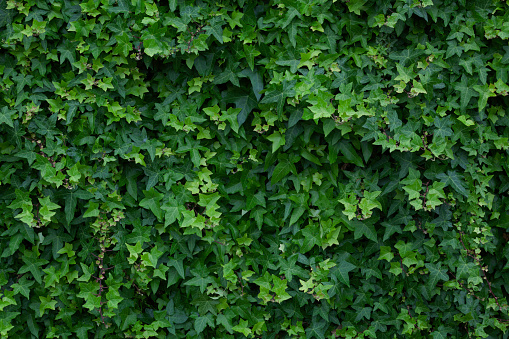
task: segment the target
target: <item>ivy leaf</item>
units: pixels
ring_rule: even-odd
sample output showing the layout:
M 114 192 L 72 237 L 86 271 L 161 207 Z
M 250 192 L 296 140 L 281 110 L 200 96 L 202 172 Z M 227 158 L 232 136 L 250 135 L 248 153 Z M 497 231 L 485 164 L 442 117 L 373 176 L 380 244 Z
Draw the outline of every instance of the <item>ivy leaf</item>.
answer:
M 209 313 L 208 313 L 204 316 L 199 316 L 195 321 L 194 326 L 195 330 L 199 335 L 207 326 L 207 325 L 213 328 L 214 326 L 214 321 L 211 314 Z
M 379 260 L 386 260 L 389 262 L 391 262 L 394 257 L 394 255 L 392 252 L 391 247 L 387 246 L 381 246 L 380 249 L 380 255 L 378 259 Z
M 340 159 L 347 163 L 352 163 L 360 167 L 364 167 L 364 164 L 362 159 L 358 153 L 358 152 L 349 141 L 345 140 L 341 140 L 337 145 L 337 146 L 340 151 L 342 155 Z
M 124 299 L 120 294 L 118 290 L 118 289 L 113 288 L 109 288 L 107 293 L 106 294 L 107 304 L 109 309 L 116 309 L 118 308 L 118 304 L 124 300 Z
M 460 100 L 461 110 L 465 110 L 470 101 L 472 97 L 477 97 L 478 95 L 476 91 L 474 89 L 472 85 L 476 83 L 471 82 L 464 73 L 461 78 L 461 82 L 455 84 L 454 89 L 460 92 Z
M 130 254 L 129 258 L 128 259 L 129 263 L 132 264 L 138 259 L 140 253 L 143 251 L 141 242 L 137 242 L 136 245 L 133 246 L 133 245 L 126 244 L 126 246 Z
M 164 252 L 160 251 L 156 246 L 152 248 L 150 252 L 146 252 L 141 255 L 142 262 L 146 265 L 144 266 L 156 268 L 159 259 L 162 255 Z M 139 244 L 139 243 L 140 242 L 136 243 Z
M 181 206 L 177 203 L 175 197 L 170 197 L 172 198 L 167 199 L 161 207 L 161 209 L 165 211 L 165 227 L 171 224 L 180 218 L 182 210 L 185 208 Z
M 40 311 L 40 315 L 41 317 L 43 316 L 46 309 L 55 310 L 55 305 L 56 307 L 57 302 L 56 300 L 52 300 L 52 297 L 50 296 L 46 297 L 42 296 L 39 296 L 39 298 L 41 302 L 39 310 Z
M 337 280 L 338 281 L 350 287 L 349 276 L 349 272 L 350 272 L 358 267 L 346 261 L 347 260 L 342 259 L 333 269 L 331 272 Z
M 252 332 L 250 328 L 248 326 L 249 322 L 241 318 L 240 323 L 231 328 L 234 330 L 234 331 L 242 333 L 244 336 L 248 337 L 251 333 Z
M 33 280 L 27 280 L 27 276 L 22 276 L 21 279 L 12 285 L 14 295 L 20 293 L 28 299 L 29 299 L 30 289 L 31 291 L 30 287 L 35 283 Z
M 204 277 L 200 276 L 195 276 L 195 277 L 185 282 L 184 285 L 189 286 L 196 286 L 200 288 L 200 292 L 203 293 L 209 284 L 213 283 L 215 281 L 209 276 Z
M 216 76 L 215 75 L 214 82 L 216 84 L 223 84 L 229 82 L 230 82 L 235 85 L 235 86 L 240 87 L 240 85 L 238 77 L 238 67 L 240 63 L 236 62 L 237 63 L 229 62 L 226 68 L 221 71 L 221 73 Z
M 217 202 L 221 197 L 218 192 L 216 192 L 212 194 L 199 194 L 199 200 L 198 204 L 206 209 L 205 212 L 206 215 L 211 218 L 216 218 L 220 217 L 221 213 L 217 211 L 216 210 L 220 207 L 217 203 Z
M 117 40 L 117 45 L 113 52 L 124 56 L 126 58 L 133 49 L 133 48 L 132 42 L 131 44 L 128 34 L 124 32 L 120 35 L 115 36 L 116 42 Z
M 411 65 L 408 69 L 403 66 L 399 63 L 397 63 L 396 66 L 397 70 L 399 74 L 395 79 L 397 81 L 402 81 L 406 83 L 410 82 L 416 75 L 413 71 L 413 65 Z
M 436 128 L 434 134 L 434 139 L 437 138 L 451 136 L 453 135 L 453 132 L 451 128 L 452 122 L 449 116 L 448 116 L 444 118 L 442 118 L 436 117 L 434 120 L 434 124 Z
M 367 320 L 371 319 L 371 312 L 373 308 L 371 307 L 364 307 L 358 310 L 357 311 L 357 315 L 355 319 L 355 321 L 360 321 L 364 318 Z
M 0 28 L 3 27 L 8 26 L 12 21 L 15 15 L 15 11 L 11 9 L 7 9 L 6 4 L 7 0 L 1 0 L 0 3 Z
M 82 199 L 87 200 L 92 198 L 93 196 L 92 194 L 84 190 L 78 188 L 74 188 L 69 190 L 61 191 L 54 196 L 59 197 L 63 197 L 65 204 L 64 210 L 67 224 L 68 226 L 74 218 L 75 210 L 76 212 L 77 203 L 78 199 Z
M 22 91 L 25 86 L 30 86 L 32 78 L 34 77 L 32 75 L 28 75 L 26 76 L 22 74 L 19 74 L 12 78 L 15 80 L 17 84 L 16 89 L 18 94 Z
M 430 287 L 430 289 L 435 287 L 439 280 L 447 281 L 449 280 L 449 276 L 447 274 L 448 270 L 444 268 L 441 267 L 441 263 L 436 264 L 426 263 L 425 266 L 429 271 L 430 273 L 428 283 L 428 287 Z
M 461 176 L 455 171 L 448 170 L 447 173 L 439 173 L 436 177 L 448 186 L 451 186 L 455 191 L 466 197 L 468 196 L 468 192 L 463 182 L 462 181 L 462 176 Z
M 491 85 L 485 84 L 482 86 L 476 85 L 473 87 L 475 91 L 477 91 L 479 94 L 478 107 L 479 111 L 483 111 L 487 104 L 487 102 L 490 97 L 494 97 L 496 96 L 495 91 L 495 85 Z
M 289 81 L 285 80 L 282 83 L 282 88 L 279 86 L 275 86 L 275 88 L 270 90 L 266 92 L 264 97 L 260 103 L 277 103 L 277 111 L 278 115 L 282 115 L 283 106 L 286 98 L 295 96 L 295 92 L 294 87 L 296 83 L 296 80 Z
M 320 92 L 316 95 L 312 93 L 308 99 L 308 102 L 312 104 L 309 108 L 313 114 L 313 119 L 327 118 L 331 117 L 335 113 L 336 109 L 331 103 L 331 99 L 334 95 L 324 92 Z
M 134 230 L 127 237 L 127 242 L 130 243 L 135 243 L 139 242 L 142 244 L 146 242 L 150 242 L 151 228 L 147 226 L 143 226 L 141 225 L 141 221 L 136 221 L 134 224 Z
M 162 220 L 162 213 L 161 206 L 160 202 L 164 196 L 163 194 L 158 192 L 153 188 L 152 188 L 148 191 L 143 191 L 143 193 L 145 197 L 141 200 L 139 204 L 140 206 L 145 208 L 151 210 L 157 218 L 158 220 Z
M 49 230 L 49 234 L 45 237 L 43 242 L 42 243 L 43 245 L 47 245 L 52 244 L 52 249 L 53 257 L 55 258 L 59 257 L 59 252 L 63 247 L 65 242 L 71 241 L 72 239 L 70 235 L 66 233 L 65 232 L 63 228 L 58 228 L 60 229 L 51 229 Z
M 35 252 L 26 251 L 22 258 L 24 265 L 19 269 L 18 274 L 22 274 L 30 271 L 35 279 L 38 283 L 42 283 L 42 275 L 40 267 L 48 263 L 48 260 L 38 258 Z
M 280 303 L 281 302 L 285 300 L 291 299 L 291 295 L 290 294 L 286 292 L 287 286 L 288 281 L 285 279 L 281 279 L 276 276 L 272 276 L 274 286 L 272 290 L 276 294 L 275 297 L 275 301 Z
M 399 61 L 400 65 L 404 67 L 406 66 L 407 62 L 412 61 L 423 53 L 422 50 L 414 49 L 405 49 L 399 52 L 394 52 L 390 54 L 389 53 L 389 58 L 393 60 Z
M 445 339 L 451 337 L 447 334 L 449 334 L 454 330 L 443 325 L 440 325 L 437 330 L 436 330 L 431 333 L 433 339 Z
M 311 339 L 312 338 L 325 339 L 325 332 L 327 327 L 327 323 L 322 319 L 319 321 L 313 321 L 310 326 L 306 329 L 306 334 L 307 338 Z
M 129 11 L 129 4 L 128 0 L 116 0 L 116 2 L 117 6 L 111 6 L 106 10 L 110 13 L 128 13 Z
M 76 48 L 78 44 L 79 43 L 74 43 L 69 40 L 70 39 L 65 39 L 64 41 L 57 49 L 60 53 L 60 64 L 63 64 L 65 60 L 68 60 L 71 65 L 75 63 L 76 62 L 75 58 Z
M 351 221 L 353 229 L 355 230 L 354 235 L 355 239 L 359 239 L 363 235 L 367 238 L 375 242 L 378 242 L 377 235 L 376 231 L 374 227 L 371 223 L 358 220 L 355 220 Z
M 303 229 L 302 231 L 303 237 L 304 235 L 304 240 L 303 244 L 301 248 L 301 253 L 305 253 L 311 250 L 313 246 L 317 245 L 321 245 L 321 237 L 320 232 L 318 226 L 314 224 L 310 224 L 310 225 Z
M 43 221 L 50 222 L 52 217 L 57 213 L 53 211 L 61 207 L 59 205 L 52 202 L 48 196 L 44 198 L 39 198 L 39 203 L 41 207 L 39 211 L 41 217 Z
M 284 159 L 278 163 L 274 169 L 271 179 L 271 184 L 273 185 L 278 182 L 280 181 L 292 171 L 296 171 L 294 164 L 292 163 L 287 159 Z
M 238 122 L 238 126 L 242 126 L 246 120 L 248 116 L 252 111 L 252 110 L 258 106 L 258 102 L 256 98 L 252 92 L 247 92 L 241 89 L 234 89 L 229 91 L 224 98 L 225 102 L 230 103 L 234 103 L 236 108 L 240 108 L 242 110 L 238 114 L 237 118 Z
M 0 124 L 6 124 L 11 127 L 14 127 L 12 117 L 12 113 L 14 113 L 14 111 L 8 110 L 10 109 L 6 106 L 4 106 L 0 111 Z
M 238 108 L 234 109 L 230 107 L 225 113 L 223 110 L 223 113 L 220 118 L 219 120 L 222 121 L 228 121 L 230 124 L 230 126 L 235 133 L 238 133 L 239 129 L 239 127 L 238 118 L 243 109 Z
M 294 254 L 287 259 L 280 258 L 280 272 L 285 275 L 285 276 L 288 281 L 292 281 L 294 275 L 304 279 L 304 278 L 308 278 L 308 272 L 296 264 L 298 258 L 298 254 Z
M 208 24 L 204 29 L 211 34 L 222 44 L 223 44 L 223 30 L 222 25 L 224 24 L 224 20 L 221 16 L 217 16 L 210 20 Z
M 255 57 L 260 55 L 262 53 L 261 52 L 257 50 L 255 46 L 246 44 L 243 45 L 243 46 L 245 57 L 251 70 L 254 71 L 255 65 L 254 66 L 254 61 Z

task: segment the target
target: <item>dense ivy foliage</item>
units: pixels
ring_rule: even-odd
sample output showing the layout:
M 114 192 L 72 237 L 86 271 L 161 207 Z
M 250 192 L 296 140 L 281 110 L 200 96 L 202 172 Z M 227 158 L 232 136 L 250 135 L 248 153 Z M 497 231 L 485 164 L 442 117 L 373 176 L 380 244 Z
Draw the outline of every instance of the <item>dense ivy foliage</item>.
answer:
M 509 104 L 509 6 L 505 1 L 477 0 L 283 0 L 279 1 L 147 0 L 0 0 L 0 336 L 20 338 L 416 338 L 507 338 L 509 279 L 509 117 L 506 108 Z

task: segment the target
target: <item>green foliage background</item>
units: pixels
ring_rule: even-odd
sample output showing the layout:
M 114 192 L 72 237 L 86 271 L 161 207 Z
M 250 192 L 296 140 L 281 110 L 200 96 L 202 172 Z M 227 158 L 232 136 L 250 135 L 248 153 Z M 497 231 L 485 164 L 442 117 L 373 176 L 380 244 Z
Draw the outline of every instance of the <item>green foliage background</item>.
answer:
M 509 267 L 508 127 L 509 7 L 505 1 L 381 0 L 188 1 L 116 0 L 0 0 L 0 336 L 22 338 L 361 338 L 507 338 Z

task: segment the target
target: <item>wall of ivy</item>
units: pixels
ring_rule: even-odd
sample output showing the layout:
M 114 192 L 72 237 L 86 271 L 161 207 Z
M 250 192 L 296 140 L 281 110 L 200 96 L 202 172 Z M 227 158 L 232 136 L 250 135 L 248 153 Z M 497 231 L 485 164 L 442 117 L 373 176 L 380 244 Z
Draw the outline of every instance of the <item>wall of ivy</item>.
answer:
M 0 0 L 0 337 L 9 338 L 508 338 L 509 318 L 509 160 L 509 78 L 509 4 L 502 0 L 286 0 L 258 1 L 168 0 Z

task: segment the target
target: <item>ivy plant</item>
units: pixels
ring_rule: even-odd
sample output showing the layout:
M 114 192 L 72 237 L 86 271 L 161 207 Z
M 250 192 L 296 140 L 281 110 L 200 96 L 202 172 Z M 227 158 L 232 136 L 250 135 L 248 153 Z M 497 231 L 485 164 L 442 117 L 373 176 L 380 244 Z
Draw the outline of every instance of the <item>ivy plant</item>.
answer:
M 509 322 L 509 114 L 509 5 L 503 0 L 337 0 L 273 0 L 269 1 L 155 0 L 0 0 L 0 336 L 16 338 L 461 338 L 507 338 Z

